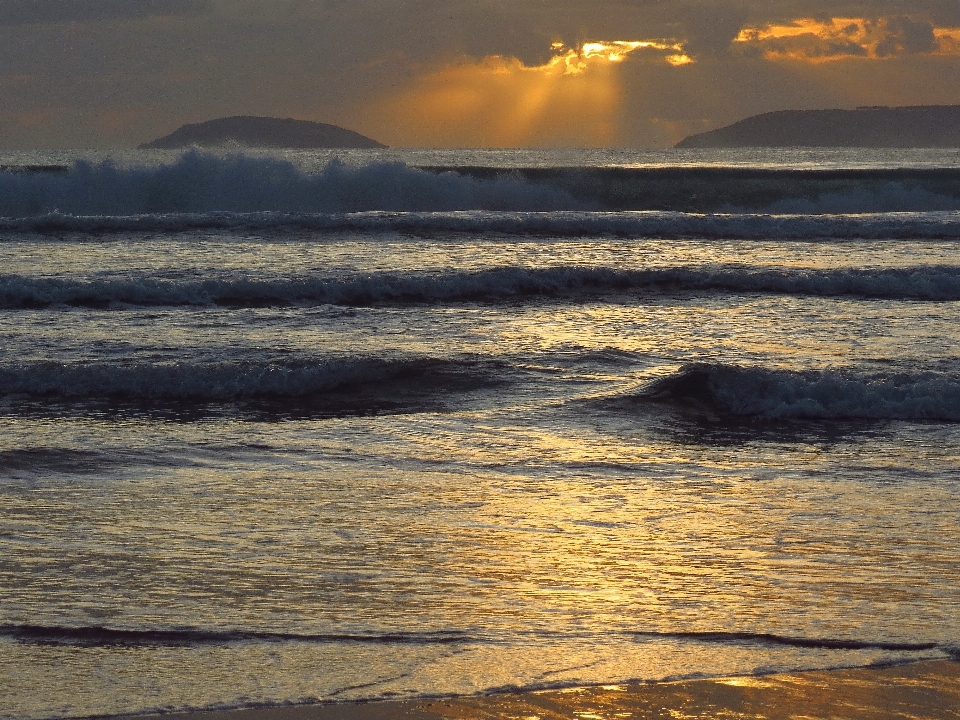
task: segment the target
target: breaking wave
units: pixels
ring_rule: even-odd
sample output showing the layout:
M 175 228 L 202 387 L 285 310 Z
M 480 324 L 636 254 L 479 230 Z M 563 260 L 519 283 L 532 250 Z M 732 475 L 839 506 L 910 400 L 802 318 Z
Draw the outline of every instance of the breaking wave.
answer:
M 56 214 L 68 217 L 154 215 L 159 214 L 225 212 L 337 213 L 373 210 L 404 211 L 434 211 L 476 209 L 503 210 L 554 210 L 584 207 L 564 191 L 509 177 L 477 179 L 451 172 L 437 173 L 413 168 L 399 162 L 377 163 L 354 168 L 334 159 L 319 172 L 311 175 L 284 160 L 236 155 L 222 157 L 193 151 L 183 154 L 175 163 L 154 167 L 121 168 L 108 161 L 97 164 L 81 161 L 63 173 L 28 173 L 0 172 L 0 216 L 11 218 L 41 217 Z
M 0 231 L 176 231 L 207 228 L 286 228 L 315 230 L 499 232 L 503 233 L 600 234 L 671 237 L 908 238 L 960 237 L 960 174 L 946 169 L 836 172 L 747 170 L 735 168 L 416 168 L 397 161 L 352 166 L 335 159 L 317 172 L 305 172 L 286 160 L 237 154 L 224 157 L 191 151 L 168 165 L 132 167 L 82 161 L 60 171 L 0 172 Z
M 934 266 L 907 268 L 818 270 L 802 269 L 755 269 L 739 267 L 622 270 L 600 267 L 565 266 L 548 268 L 503 267 L 486 270 L 423 274 L 375 273 L 341 277 L 314 277 L 263 279 L 253 277 L 183 280 L 160 279 L 148 276 L 89 280 L 0 275 L 0 308 L 23 308 L 62 304 L 100 307 L 112 304 L 153 305 L 241 305 L 328 304 L 341 305 L 394 304 L 468 301 L 491 302 L 527 297 L 554 297 L 598 295 L 628 291 L 748 292 L 824 296 L 854 296 L 897 299 L 960 300 L 960 267 Z
M 634 398 L 641 401 L 660 403 L 725 415 L 766 419 L 805 419 L 874 420 L 897 419 L 960 422 L 960 377 L 932 372 L 889 374 L 873 374 L 844 370 L 812 371 L 796 371 L 717 364 L 691 364 L 648 385 Z

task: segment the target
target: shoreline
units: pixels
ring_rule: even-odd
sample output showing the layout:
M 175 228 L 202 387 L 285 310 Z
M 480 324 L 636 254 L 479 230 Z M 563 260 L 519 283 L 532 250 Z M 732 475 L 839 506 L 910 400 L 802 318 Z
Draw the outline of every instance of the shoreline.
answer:
M 746 718 L 778 720 L 782 718 L 873 720 L 920 718 L 932 720 L 960 720 L 960 661 L 944 659 L 893 665 L 687 680 L 579 687 L 452 697 L 300 705 L 112 716 L 112 720 L 135 718 L 142 720 L 441 720 L 488 720 L 496 717 L 528 720 L 681 719 Z

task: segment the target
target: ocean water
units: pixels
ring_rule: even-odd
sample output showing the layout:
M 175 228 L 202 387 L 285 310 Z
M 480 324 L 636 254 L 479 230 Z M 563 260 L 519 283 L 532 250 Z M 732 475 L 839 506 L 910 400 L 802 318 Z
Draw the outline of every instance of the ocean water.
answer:
M 870 665 L 960 655 L 960 152 L 944 150 L 569 151 L 134 152 L 37 152 L 0 154 L 0 641 L 0 717 L 25 720 L 186 709 L 480 693 L 498 690 Z

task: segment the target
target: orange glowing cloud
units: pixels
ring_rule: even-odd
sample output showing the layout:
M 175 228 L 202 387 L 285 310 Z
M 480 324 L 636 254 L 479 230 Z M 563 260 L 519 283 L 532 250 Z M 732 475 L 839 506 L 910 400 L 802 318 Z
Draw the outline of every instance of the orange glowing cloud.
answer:
M 875 19 L 843 17 L 827 19 L 799 18 L 786 23 L 743 28 L 733 42 L 735 47 L 748 54 L 759 54 L 769 60 L 786 60 L 817 63 L 856 58 L 881 59 L 907 55 L 960 55 L 960 28 L 936 27 L 927 21 L 915 20 L 905 16 L 892 16 Z
M 378 131 L 393 146 L 497 147 L 554 146 L 604 146 L 616 141 L 621 92 L 617 67 L 631 55 L 642 55 L 651 61 L 678 67 L 694 62 L 685 52 L 682 43 L 670 40 L 588 42 L 576 49 L 554 42 L 552 57 L 543 65 L 527 66 L 520 59 L 495 55 L 479 60 L 462 60 L 414 80 L 409 86 L 366 108 L 367 122 L 382 129 Z

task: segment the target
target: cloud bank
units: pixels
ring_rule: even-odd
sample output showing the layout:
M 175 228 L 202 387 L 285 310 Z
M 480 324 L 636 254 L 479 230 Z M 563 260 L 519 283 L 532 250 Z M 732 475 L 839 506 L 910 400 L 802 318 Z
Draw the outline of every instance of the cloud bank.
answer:
M 97 22 L 109 19 L 134 18 L 187 15 L 198 15 L 209 8 L 208 0 L 68 0 L 0 0 L 0 25 L 54 24 L 76 22 Z
M 937 27 L 928 21 L 902 16 L 863 18 L 834 17 L 825 19 L 801 18 L 780 24 L 771 23 L 758 27 L 743 27 L 733 41 L 737 49 L 749 55 L 758 55 L 768 60 L 789 60 L 807 62 L 827 62 L 854 58 L 883 59 L 907 55 L 960 55 L 960 27 Z
M 525 0 L 135 0 L 0 0 L 0 144 L 4 147 L 130 147 L 172 131 L 180 125 L 239 113 L 335 122 L 391 145 L 466 146 L 666 146 L 685 135 L 775 109 L 960 103 L 960 4 L 953 0 L 822 2 L 815 0 Z

